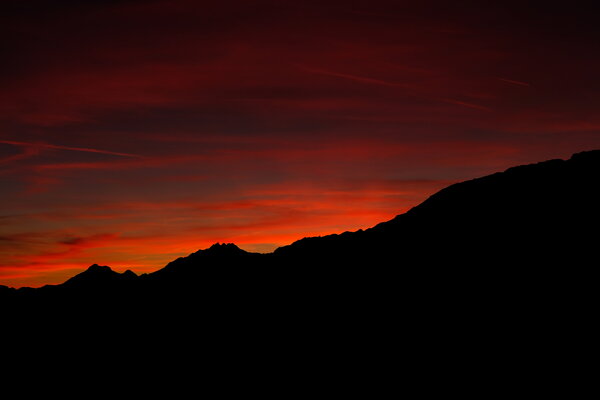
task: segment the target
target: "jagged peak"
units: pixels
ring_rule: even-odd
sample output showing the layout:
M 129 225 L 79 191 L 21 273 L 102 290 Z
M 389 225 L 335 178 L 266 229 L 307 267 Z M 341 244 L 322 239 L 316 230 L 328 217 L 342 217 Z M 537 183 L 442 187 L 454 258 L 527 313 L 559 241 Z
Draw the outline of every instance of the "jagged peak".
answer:
M 208 249 L 206 250 L 225 249 L 234 249 L 241 250 L 238 246 L 233 243 L 222 243 L 218 242 L 214 244 Z
M 210 246 L 209 248 L 201 249 L 193 253 L 186 257 L 182 257 L 179 259 L 185 259 L 191 257 L 220 254 L 218 255 L 231 254 L 242 254 L 247 252 L 243 250 L 236 245 L 232 243 L 223 243 L 217 242 Z
M 115 272 L 108 266 L 101 266 L 97 264 L 94 264 L 89 267 L 88 268 L 84 273 L 104 273 Z
M 113 270 L 108 266 L 101 266 L 97 264 L 93 264 L 86 270 L 76 275 L 62 284 L 65 286 L 75 287 L 80 286 L 80 287 L 95 286 L 99 284 L 105 284 L 108 282 L 119 282 L 125 280 L 130 281 L 139 277 L 131 270 L 120 273 Z
M 134 271 L 127 269 L 129 270 L 124 271 L 121 275 L 123 275 L 125 277 L 136 277 L 138 276 Z
M 233 243 L 221 243 L 217 242 L 211 246 L 207 249 L 198 251 L 196 254 L 213 255 L 232 255 L 247 254 L 247 252 L 243 250 Z

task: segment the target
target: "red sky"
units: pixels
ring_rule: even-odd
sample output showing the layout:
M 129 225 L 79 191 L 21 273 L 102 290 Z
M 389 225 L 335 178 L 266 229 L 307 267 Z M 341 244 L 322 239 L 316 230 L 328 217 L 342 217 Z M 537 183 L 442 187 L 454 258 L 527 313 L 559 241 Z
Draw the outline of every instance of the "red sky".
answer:
M 369 227 L 407 210 L 446 185 L 520 164 L 565 157 L 578 151 L 600 147 L 600 33 L 594 12 L 582 5 L 538 6 L 523 2 L 477 2 L 329 1 L 121 1 L 4 1 L 0 24 L 3 60 L 0 70 L 0 284 L 19 287 L 58 283 L 95 263 L 142 273 L 155 270 L 171 260 L 217 242 L 234 242 L 248 251 L 268 251 L 303 237 Z

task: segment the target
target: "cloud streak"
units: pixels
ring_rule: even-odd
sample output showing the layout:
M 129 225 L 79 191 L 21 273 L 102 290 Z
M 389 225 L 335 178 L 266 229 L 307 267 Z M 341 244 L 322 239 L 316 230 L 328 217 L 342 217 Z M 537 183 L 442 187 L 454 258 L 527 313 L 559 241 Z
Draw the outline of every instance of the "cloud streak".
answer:
M 0 160 L 0 165 L 4 165 L 31 158 L 37 155 L 41 152 L 38 147 L 30 146 L 23 146 L 23 152 L 1 159 Z M 12 144 L 11 142 L 6 144 Z
M 529 87 L 532 85 L 529 83 L 516 80 L 504 78 L 497 78 L 498 80 L 514 85 Z
M 316 74 L 341 78 L 367 84 L 371 84 L 391 87 L 398 88 L 411 89 L 415 89 L 415 85 L 404 84 L 400 83 L 390 82 L 383 80 L 343 73 L 308 67 L 300 65 L 296 66 L 300 68 L 305 71 Z
M 490 108 L 482 105 L 450 98 L 437 97 L 429 94 L 417 85 L 392 82 L 384 80 L 331 71 L 303 66 L 297 66 L 301 69 L 311 73 L 340 78 L 366 84 L 405 89 L 405 94 L 412 96 L 430 100 L 442 102 L 474 109 L 490 111 Z
M 4 140 L 0 140 L 0 144 L 6 144 L 35 150 L 29 150 L 26 154 L 30 155 L 37 154 L 38 149 L 47 149 L 71 151 L 80 152 L 101 154 L 108 155 L 131 158 L 141 158 L 142 156 L 130 153 L 116 152 L 98 149 L 82 147 L 77 147 L 57 145 L 46 143 L 38 143 Z

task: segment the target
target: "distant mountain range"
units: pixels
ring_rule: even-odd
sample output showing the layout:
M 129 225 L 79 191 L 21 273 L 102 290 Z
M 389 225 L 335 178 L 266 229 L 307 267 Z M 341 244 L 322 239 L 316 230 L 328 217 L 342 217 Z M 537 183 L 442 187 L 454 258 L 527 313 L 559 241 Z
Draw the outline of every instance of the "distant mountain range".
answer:
M 581 295 L 575 288 L 590 283 L 577 281 L 596 267 L 599 235 L 600 150 L 575 154 L 568 160 L 555 160 L 511 168 L 503 172 L 449 186 L 404 214 L 369 229 L 321 237 L 305 238 L 268 254 L 249 253 L 232 244 L 217 244 L 173 261 L 158 271 L 138 276 L 133 272 L 118 273 L 105 266 L 95 265 L 60 285 L 15 289 L 0 285 L 0 299 L 4 304 L 70 308 L 102 304 L 116 306 L 184 301 L 188 304 L 231 304 L 240 309 L 256 307 L 283 310 L 298 310 L 307 305 L 334 308 L 343 302 L 345 311 L 372 308 L 374 314 L 389 312 L 391 305 L 418 300 L 421 307 L 423 303 L 448 301 L 476 306 L 472 300 L 485 298 L 495 303 L 512 302 L 524 296 L 539 296 L 556 289 L 575 296 Z
M 369 229 L 301 240 L 268 254 L 249 253 L 232 244 L 217 244 L 176 260 L 156 272 L 139 276 L 130 271 L 118 273 L 105 266 L 94 265 L 64 283 L 35 289 L 0 287 L 0 312 L 4 349 L 18 354 L 5 359 L 12 369 L 22 374 L 38 363 L 47 349 L 55 350 L 47 365 L 67 377 L 61 366 L 75 353 L 73 366 L 89 376 L 88 365 L 122 369 L 116 380 L 141 370 L 162 382 L 164 374 L 196 383 L 217 379 L 224 391 L 238 385 L 246 394 L 253 385 L 286 394 L 325 381 L 338 390 L 356 391 L 356 381 L 366 396 L 406 393 L 406 381 L 421 393 L 507 393 L 522 393 L 522 382 L 527 382 L 534 394 L 544 387 L 556 392 L 555 381 L 562 382 L 565 395 L 593 372 L 588 366 L 597 342 L 598 269 L 600 150 L 576 154 L 568 161 L 554 160 L 520 167 L 447 187 L 406 213 Z M 94 375 L 102 378 L 102 388 L 109 376 L 105 373 Z M 15 370 L 15 360 L 28 364 Z M 149 387 L 145 379 L 139 387 Z

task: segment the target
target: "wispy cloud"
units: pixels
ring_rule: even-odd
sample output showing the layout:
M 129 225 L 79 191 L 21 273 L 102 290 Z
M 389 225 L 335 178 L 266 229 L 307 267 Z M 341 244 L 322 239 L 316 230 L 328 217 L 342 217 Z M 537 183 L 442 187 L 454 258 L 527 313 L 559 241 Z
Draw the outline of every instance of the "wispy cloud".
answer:
M 20 153 L 6 157 L 7 158 L 0 159 L 0 165 L 8 164 L 22 160 L 30 158 L 39 154 L 40 153 L 40 149 L 36 147 L 31 146 L 23 147 L 23 149 Z
M 98 149 L 82 147 L 77 147 L 57 145 L 46 143 L 41 143 L 27 142 L 4 140 L 0 140 L 0 144 L 5 144 L 17 146 L 22 147 L 28 149 L 50 149 L 82 152 L 102 154 L 124 157 L 135 158 L 141 158 L 142 156 L 130 153 L 116 152 Z
M 336 77 L 368 84 L 372 84 L 384 86 L 405 88 L 409 89 L 413 89 L 415 86 L 407 84 L 393 82 L 361 76 L 320 69 L 316 68 L 312 68 L 300 65 L 296 65 L 301 69 L 311 73 L 323 75 Z
M 366 84 L 405 89 L 405 93 L 411 96 L 456 105 L 474 109 L 490 111 L 490 108 L 480 105 L 451 98 L 432 96 L 426 93 L 422 93 L 422 89 L 415 85 L 394 82 L 362 76 L 308 67 L 300 65 L 295 65 L 299 68 L 310 73 L 335 77 L 358 82 Z
M 437 100 L 450 104 L 459 105 L 465 107 L 470 108 L 487 111 L 488 111 L 492 110 L 488 107 L 473 103 L 459 100 L 451 98 L 438 98 Z
M 503 82 L 508 83 L 513 85 L 517 85 L 522 86 L 529 87 L 532 85 L 529 83 L 525 82 L 511 79 L 503 78 L 498 77 L 497 79 Z

